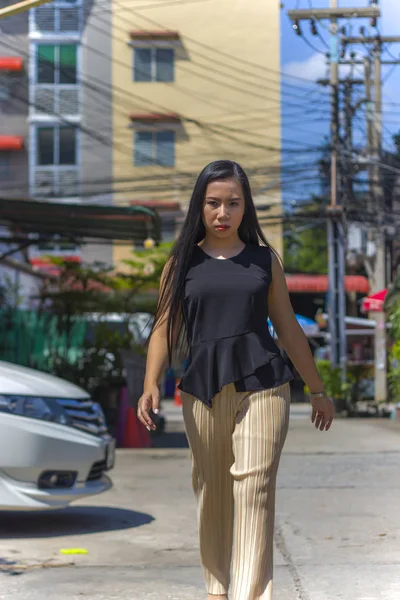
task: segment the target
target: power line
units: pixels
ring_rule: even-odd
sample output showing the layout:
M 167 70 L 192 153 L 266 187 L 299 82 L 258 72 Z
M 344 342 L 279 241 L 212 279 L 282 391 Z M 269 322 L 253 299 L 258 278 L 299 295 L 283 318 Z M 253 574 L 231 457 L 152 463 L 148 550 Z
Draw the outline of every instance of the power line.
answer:
M 268 176 L 272 176 L 279 174 L 279 181 L 284 177 L 289 177 L 291 182 L 296 174 L 308 174 L 312 168 L 318 169 L 318 163 L 314 165 L 308 161 L 301 163 L 293 163 L 293 161 L 287 163 L 279 161 L 274 167 L 272 161 L 269 167 L 263 165 L 246 168 L 246 171 L 253 176 L 257 176 L 257 174 Z M 132 183 L 133 177 L 123 178 L 106 178 L 84 179 L 82 183 L 91 184 L 96 184 L 100 185 L 108 183 Z M 166 174 L 155 174 L 136 176 L 134 178 L 135 183 L 150 182 L 156 182 L 160 180 L 165 183 Z M 188 171 L 179 173 L 175 172 L 174 176 L 177 180 L 190 178 L 193 179 L 198 175 L 198 170 L 194 171 Z M 26 183 L 20 180 L 15 185 L 16 188 L 20 187 L 21 183 Z M 9 185 L 6 189 L 13 189 Z M 244 160 L 247 158 L 244 155 Z
M 154 182 L 152 186 L 147 183 L 140 184 L 140 182 L 127 180 L 126 183 L 131 183 L 131 185 L 124 187 L 114 187 L 118 183 L 124 183 L 124 180 L 113 180 L 87 181 L 83 180 L 81 183 L 86 185 L 93 184 L 102 186 L 98 193 L 92 190 L 82 191 L 78 195 L 82 197 L 97 197 L 100 195 L 105 196 L 111 194 L 124 194 L 134 192 L 138 193 L 142 191 L 150 193 L 152 192 L 156 193 L 170 192 L 170 199 L 175 199 L 174 190 L 171 190 L 171 183 L 167 182 Z M 317 176 L 307 177 L 303 175 L 298 178 L 291 177 L 286 181 L 282 179 L 278 179 L 275 183 L 271 182 L 268 186 L 263 185 L 263 195 L 268 195 L 268 192 L 292 187 L 298 182 L 302 182 L 302 189 L 307 189 L 309 182 L 313 186 L 319 181 Z M 193 189 L 194 181 L 198 174 L 198 172 L 189 175 L 176 183 L 176 187 L 181 192 Z M 252 179 L 254 184 L 258 175 L 265 176 L 265 173 L 253 172 L 248 167 L 246 171 Z M 10 191 L 13 187 L 4 187 L 3 190 Z M 22 184 L 20 183 L 14 187 L 19 190 Z M 104 187 L 108 182 L 111 187 Z M 286 201 L 280 202 L 278 204 L 286 204 Z M 57 194 L 52 195 L 57 196 Z
M 242 93 L 249 95 L 248 91 L 231 84 L 223 82 L 209 75 L 202 75 L 191 69 L 186 68 L 181 65 L 180 70 L 196 76 L 207 81 L 221 85 Z M 207 59 L 212 60 L 213 66 L 212 71 L 220 74 L 225 77 L 229 77 L 240 82 L 243 86 L 243 80 L 237 78 L 227 74 L 215 68 L 215 64 L 221 64 L 226 67 L 226 65 L 216 59 Z M 131 73 L 132 70 L 131 65 L 128 65 L 122 61 L 114 59 L 114 63 L 119 64 L 129 69 Z M 251 95 L 258 98 L 265 100 L 267 96 L 252 92 Z M 114 24 L 115 29 L 126 35 L 126 28 L 118 27 Z M 196 62 L 193 66 L 205 69 L 209 72 L 209 68 Z M 276 102 L 280 107 L 281 101 L 274 96 L 270 101 Z M 174 88 L 184 90 L 183 86 L 178 86 L 174 83 Z M 92 23 L 92 27 L 99 32 L 103 32 L 103 30 L 96 28 Z M 259 82 L 256 84 L 251 84 L 258 88 L 262 87 Z M 141 16 L 141 17 L 156 24 L 156 22 Z M 298 94 L 290 94 L 297 99 L 298 99 Z M 99 19 L 101 22 L 106 23 L 103 19 Z M 290 103 L 291 106 L 297 106 L 296 104 Z M 274 82 L 275 84 L 279 86 L 279 82 Z M 131 12 L 136 13 L 133 9 Z M 187 94 L 189 90 L 185 90 Z M 269 89 L 266 86 L 265 89 Z M 160 24 L 159 26 L 163 28 Z
M 182 38 L 187 40 L 213 53 L 230 59 L 235 62 L 266 72 L 270 72 L 275 74 L 279 74 L 282 78 L 288 78 L 308 85 L 313 84 L 308 79 L 297 76 L 285 74 L 284 72 L 278 72 L 272 69 L 247 60 L 222 50 L 220 48 L 216 49 L 185 34 L 182 34 Z M 129 11 L 147 22 L 161 29 L 167 29 L 163 25 L 153 19 L 148 18 L 137 12 L 138 8 Z M 294 87 L 299 87 L 295 84 L 285 84 Z
M 185 117 L 184 115 L 180 115 L 181 119 L 188 122 L 191 122 L 203 127 L 207 127 L 212 129 L 214 127 L 220 129 L 226 129 L 226 131 L 232 131 L 238 133 L 246 133 L 246 130 L 240 130 L 232 128 L 223 127 L 222 125 L 214 124 L 208 124 L 189 117 Z M 81 80 L 82 84 L 90 89 L 95 89 L 96 92 L 98 88 L 92 84 L 91 85 L 90 81 Z M 166 112 L 171 112 L 171 109 L 165 107 L 155 103 L 151 102 L 151 104 L 155 105 L 158 109 L 164 110 Z M 266 150 L 273 151 L 277 151 L 279 152 L 284 149 L 278 148 L 269 147 L 262 145 L 260 146 Z M 135 95 L 128 91 L 122 89 L 123 93 L 130 97 L 135 97 Z M 289 143 L 302 144 L 298 141 L 286 140 L 282 141 L 289 141 Z M 141 102 L 147 100 L 141 97 L 140 97 Z M 249 143 L 244 140 L 240 140 L 245 144 Z M 120 89 L 116 86 L 113 87 L 118 91 Z M 5 44 L 6 46 L 11 47 L 11 44 Z
M 210 2 L 210 0 L 170 0 L 165 2 L 159 3 L 154 3 L 150 5 L 144 5 L 136 7 L 136 10 L 141 10 L 157 8 L 162 8 L 168 6 L 180 5 L 193 4 L 201 4 L 206 2 Z M 127 7 L 123 7 L 123 5 L 119 5 L 126 10 Z M 103 12 L 108 12 L 109 9 L 107 9 Z M 105 4 L 109 5 L 108 0 Z M 99 1 L 98 5 L 101 6 L 101 4 Z
M 225 66 L 224 63 L 220 62 L 219 64 L 221 64 Z M 215 62 L 215 59 L 213 59 L 213 62 Z M 243 82 L 241 80 L 238 81 Z M 208 57 L 204 57 L 207 58 L 208 60 Z M 125 34 L 125 29 L 124 32 Z M 126 66 L 128 65 L 123 65 Z M 130 65 L 129 68 L 130 70 Z M 107 58 L 109 58 L 108 56 Z M 126 91 L 125 89 L 124 91 Z M 81 43 L 81 45 L 82 45 L 82 44 Z M 204 55 L 203 54 L 203 56 L 204 56 Z M 143 99 L 142 98 L 142 100 L 143 100 Z M 308 98 L 308 100 L 309 100 L 309 99 Z M 296 104 L 296 106 L 297 106 L 297 105 Z
M 242 133 L 247 130 L 232 128 L 216 124 L 211 125 L 204 122 L 199 122 L 193 119 L 186 118 L 186 120 L 194 123 L 202 129 L 208 130 L 233 141 L 237 141 L 247 146 L 266 150 L 270 152 L 273 151 L 280 153 L 282 150 L 286 152 L 299 152 L 299 150 L 280 148 L 250 142 L 250 141 L 239 138 L 235 138 L 231 133 Z M 101 142 L 105 145 L 111 147 L 117 147 L 118 150 L 125 153 L 125 149 L 131 158 L 132 148 L 117 143 L 113 145 L 108 138 L 100 138 L 97 132 L 81 126 L 79 126 L 82 131 L 97 141 Z M 55 112 L 52 113 L 65 123 L 77 127 L 76 123 L 72 123 L 61 115 Z M 29 101 L 19 96 L 19 100 L 31 106 L 36 106 L 38 105 Z M 309 149 L 306 151 L 318 151 L 318 148 L 309 145 Z M 304 145 L 302 143 L 296 140 L 288 142 L 300 145 Z M 15 93 L 14 97 L 18 97 Z M 261 134 L 256 134 L 257 136 Z
M 304 42 L 315 52 L 324 56 L 326 56 L 326 52 L 323 51 L 319 49 L 311 42 L 308 39 L 303 33 L 300 34 Z
M 244 145 L 246 141 L 242 139 L 236 138 L 231 134 L 239 133 L 239 134 L 244 132 L 244 130 L 224 127 L 215 123 L 212 127 L 206 123 L 195 123 L 217 135 L 222 135 L 225 139 L 227 138 Z M 103 145 L 107 145 L 107 139 L 106 141 L 97 135 L 93 136 L 93 132 L 87 128 L 80 126 L 80 129 L 85 133 Z M 267 147 L 264 145 L 256 144 L 252 144 L 253 148 L 272 150 L 272 147 Z M 52 113 L 59 117 L 61 121 L 72 125 L 69 121 L 56 113 Z M 287 149 L 283 148 L 284 152 L 288 151 L 298 153 L 300 150 Z M 290 140 L 290 143 L 294 143 L 303 146 L 302 142 Z M 311 152 L 319 151 L 319 148 L 309 147 Z M 101 87 L 96 89 L 97 93 L 102 93 Z M 131 152 L 132 150 L 130 146 L 128 152 L 130 157 L 132 156 Z M 280 152 L 282 148 L 276 148 L 275 151 Z M 121 150 L 128 147 L 120 145 Z M 193 119 L 187 119 L 188 121 L 195 122 Z M 114 147 L 115 145 L 109 144 L 108 147 Z M 141 97 L 141 101 L 145 101 L 145 99 Z M 91 86 L 93 90 L 95 86 Z M 123 93 L 127 93 L 125 89 Z M 20 98 L 22 102 L 24 99 Z

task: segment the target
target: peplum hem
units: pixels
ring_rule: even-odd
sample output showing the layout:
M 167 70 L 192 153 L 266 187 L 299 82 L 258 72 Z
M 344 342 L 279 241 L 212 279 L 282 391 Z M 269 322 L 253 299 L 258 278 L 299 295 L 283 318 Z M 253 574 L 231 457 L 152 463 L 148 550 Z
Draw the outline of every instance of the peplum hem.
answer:
M 191 347 L 191 355 L 189 364 L 182 378 L 178 388 L 184 392 L 192 395 L 204 402 L 207 406 L 211 407 L 213 397 L 222 390 L 225 385 L 244 379 L 252 375 L 261 367 L 267 365 L 277 356 L 281 357 L 280 351 L 269 334 L 264 335 L 254 332 L 250 332 L 240 335 L 201 343 Z

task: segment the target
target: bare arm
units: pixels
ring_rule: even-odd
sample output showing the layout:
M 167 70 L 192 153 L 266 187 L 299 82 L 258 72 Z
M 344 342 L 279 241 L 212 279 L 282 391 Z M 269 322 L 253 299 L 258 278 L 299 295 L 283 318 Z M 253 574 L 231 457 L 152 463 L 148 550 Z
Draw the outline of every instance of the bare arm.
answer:
M 167 327 L 167 318 L 165 318 L 152 333 L 149 343 L 146 364 L 146 371 L 144 383 L 144 392 L 149 391 L 159 384 L 163 373 L 167 365 L 168 361 Z
M 159 316 L 159 321 L 153 329 L 149 343 L 146 364 L 146 369 L 143 393 L 138 403 L 138 418 L 147 428 L 155 430 L 156 426 L 150 416 L 151 409 L 156 415 L 159 411 L 160 394 L 158 386 L 165 368 L 168 362 L 168 336 L 167 332 L 168 314 L 168 307 L 166 307 L 163 314 Z M 167 279 L 170 275 L 169 270 L 169 263 L 167 263 L 163 270 L 160 283 L 160 294 L 164 288 Z
M 311 392 L 318 392 L 323 391 L 324 387 L 323 383 L 319 375 L 306 337 L 295 316 L 291 303 L 284 273 L 279 261 L 276 256 L 272 253 L 272 283 L 270 289 L 268 300 L 270 318 L 278 337 L 291 360 L 295 366 L 302 379 L 309 388 Z
M 146 371 L 144 385 L 144 391 L 159 385 L 163 373 L 168 363 L 168 329 L 169 305 L 164 308 L 164 314 L 159 316 L 159 321 L 153 331 L 149 342 L 146 365 Z M 160 283 L 160 295 L 165 288 L 166 282 L 173 275 L 170 271 L 170 262 L 168 261 L 163 270 Z M 180 327 L 180 323 L 173 323 L 172 332 L 172 345 L 174 348 L 179 341 Z
M 270 318 L 279 339 L 303 380 L 309 388 L 312 393 L 323 392 L 324 387 L 315 364 L 307 339 L 296 318 L 291 304 L 284 273 L 277 257 L 272 253 L 272 282 L 268 298 Z M 331 427 L 335 412 L 332 400 L 325 395 L 319 396 L 311 396 L 312 413 L 311 420 L 320 431 L 327 430 Z

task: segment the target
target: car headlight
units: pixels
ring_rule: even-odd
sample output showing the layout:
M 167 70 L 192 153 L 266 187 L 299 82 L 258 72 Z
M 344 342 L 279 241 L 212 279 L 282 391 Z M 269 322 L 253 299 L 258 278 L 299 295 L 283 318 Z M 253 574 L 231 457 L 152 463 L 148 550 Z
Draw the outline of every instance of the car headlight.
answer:
M 105 426 L 106 424 L 106 418 L 103 410 L 100 404 L 96 402 L 94 402 L 93 405 L 93 411 L 97 416 L 101 424 Z
M 0 411 L 30 418 L 54 422 L 64 425 L 70 425 L 71 419 L 68 415 L 55 399 L 31 396 L 11 395 L 0 395 Z

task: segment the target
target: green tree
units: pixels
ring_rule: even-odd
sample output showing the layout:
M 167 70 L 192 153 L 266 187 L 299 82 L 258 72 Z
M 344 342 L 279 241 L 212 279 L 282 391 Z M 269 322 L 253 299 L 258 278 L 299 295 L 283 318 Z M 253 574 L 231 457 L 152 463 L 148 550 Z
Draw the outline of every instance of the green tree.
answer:
M 398 266 L 394 282 L 390 285 L 385 299 L 384 308 L 387 313 L 390 326 L 389 332 L 390 340 L 388 381 L 392 399 L 396 402 L 400 402 L 400 266 Z
M 398 193 L 398 182 L 399 178 L 395 170 L 391 170 L 383 168 L 381 171 L 381 178 L 384 197 L 385 208 L 389 213 L 392 209 L 395 197 Z M 383 151 L 382 160 L 385 164 L 394 169 L 400 169 L 400 133 L 399 133 L 392 136 L 394 147 L 394 151 Z
M 385 311 L 391 316 L 396 315 L 398 311 L 400 314 L 400 263 L 397 268 L 393 283 L 388 286 L 388 292 L 385 299 L 384 306 Z M 398 336 L 400 340 L 400 338 L 400 327 Z
M 324 204 L 324 200 L 319 197 L 314 197 L 312 203 L 298 209 L 294 214 L 293 222 L 288 221 L 284 228 L 284 256 L 285 270 L 288 272 L 327 274 L 328 270 L 328 253 L 326 224 L 316 219 L 317 214 L 322 212 Z M 309 213 L 309 220 L 296 221 L 296 212 L 301 212 L 303 215 Z
M 171 243 L 164 243 L 153 249 L 136 251 L 132 251 L 132 258 L 123 261 L 126 267 L 125 271 L 117 271 L 112 267 L 107 267 L 101 264 L 84 265 L 51 257 L 50 261 L 59 268 L 60 272 L 57 282 L 47 282 L 41 291 L 40 297 L 43 308 L 48 307 L 49 312 L 59 315 L 65 318 L 94 312 L 102 314 L 114 312 L 128 315 L 146 309 L 151 312 L 155 309 L 160 278 L 171 247 Z
M 142 343 L 137 341 L 133 333 L 133 315 L 138 312 L 153 312 L 156 307 L 160 277 L 172 244 L 161 244 L 155 248 L 132 252 L 132 258 L 124 261 L 126 269 L 118 271 L 100 264 L 84 265 L 52 258 L 51 262 L 59 267 L 60 273 L 57 282 L 49 282 L 43 288 L 40 295 L 42 313 L 50 319 L 57 318 L 57 329 L 65 341 L 62 347 L 52 348 L 51 359 L 52 372 L 90 389 L 105 381 L 122 381 L 123 366 L 120 351 L 129 349 L 140 355 L 144 354 Z M 78 348 L 74 346 L 76 324 L 83 324 L 90 329 L 90 334 L 86 336 L 83 346 Z M 120 326 L 113 329 L 108 326 L 106 315 L 117 313 L 121 318 Z

